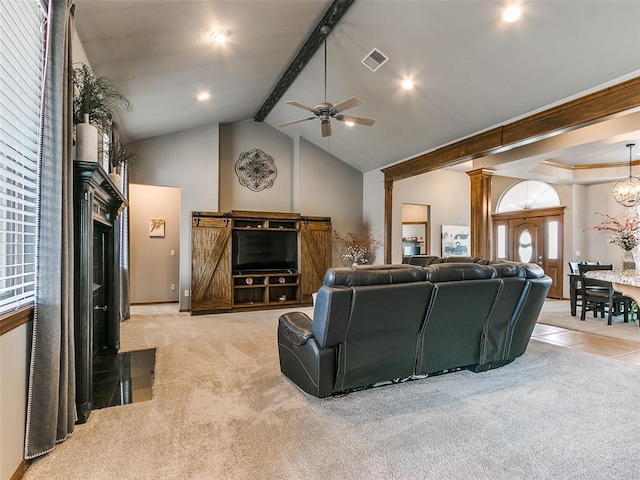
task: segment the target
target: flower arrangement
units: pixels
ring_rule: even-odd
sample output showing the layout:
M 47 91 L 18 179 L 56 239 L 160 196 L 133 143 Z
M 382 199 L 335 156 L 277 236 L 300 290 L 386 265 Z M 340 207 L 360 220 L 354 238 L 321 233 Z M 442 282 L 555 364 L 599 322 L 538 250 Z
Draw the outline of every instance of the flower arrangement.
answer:
M 353 264 L 365 264 L 369 261 L 369 256 L 373 247 L 379 243 L 373 236 L 371 229 L 369 227 L 366 231 L 359 235 L 352 232 L 347 233 L 343 238 L 337 231 L 334 231 L 334 239 L 340 246 L 344 248 L 345 252 L 342 256 L 344 260 Z
M 608 214 L 597 212 L 595 213 L 605 218 L 601 224 L 597 226 L 588 228 L 586 230 L 591 229 L 604 232 L 611 232 L 612 236 L 608 239 L 608 243 L 614 244 L 629 252 L 639 245 L 640 241 L 640 215 L 636 212 L 631 215 L 627 215 L 622 221 Z

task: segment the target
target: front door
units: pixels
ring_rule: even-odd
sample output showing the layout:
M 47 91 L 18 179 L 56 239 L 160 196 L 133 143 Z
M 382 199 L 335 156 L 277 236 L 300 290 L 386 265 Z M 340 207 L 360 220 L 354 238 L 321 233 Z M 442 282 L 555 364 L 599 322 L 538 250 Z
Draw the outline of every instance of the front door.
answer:
M 562 298 L 562 235 L 562 214 L 554 208 L 543 212 L 537 211 L 521 212 L 510 214 L 497 214 L 493 216 L 494 234 L 494 259 L 539 264 L 553 281 L 547 297 L 556 298 Z

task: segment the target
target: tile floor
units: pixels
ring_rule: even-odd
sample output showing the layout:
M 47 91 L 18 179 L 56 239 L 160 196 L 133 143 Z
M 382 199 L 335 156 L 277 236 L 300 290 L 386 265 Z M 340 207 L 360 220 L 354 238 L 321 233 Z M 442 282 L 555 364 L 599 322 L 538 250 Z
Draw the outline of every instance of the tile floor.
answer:
M 149 400 L 152 398 L 152 389 L 154 376 L 156 348 L 120 353 L 112 355 L 101 355 L 95 357 L 93 375 L 93 408 L 97 409 Z
M 532 339 L 557 345 L 584 351 L 617 360 L 640 365 L 640 344 L 633 342 L 616 339 L 588 333 L 580 332 L 543 324 L 536 324 L 532 335 Z

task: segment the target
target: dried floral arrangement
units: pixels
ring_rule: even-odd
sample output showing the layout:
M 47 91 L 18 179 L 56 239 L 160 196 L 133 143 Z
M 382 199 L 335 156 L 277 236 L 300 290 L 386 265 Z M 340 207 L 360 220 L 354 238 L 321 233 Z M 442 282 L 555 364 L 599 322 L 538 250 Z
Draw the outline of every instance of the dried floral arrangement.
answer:
M 640 242 L 640 216 L 637 211 L 630 215 L 626 215 L 624 219 L 620 220 L 606 213 L 596 212 L 596 214 L 605 218 L 601 224 L 596 226 L 585 229 L 611 233 L 611 237 L 608 239 L 608 243 L 614 244 L 626 251 L 632 251 Z
M 373 247 L 380 244 L 374 237 L 370 227 L 367 230 L 360 234 L 350 232 L 343 236 L 342 236 L 336 231 L 334 231 L 334 240 L 343 248 L 345 252 L 342 256 L 344 260 L 353 264 L 367 264 Z

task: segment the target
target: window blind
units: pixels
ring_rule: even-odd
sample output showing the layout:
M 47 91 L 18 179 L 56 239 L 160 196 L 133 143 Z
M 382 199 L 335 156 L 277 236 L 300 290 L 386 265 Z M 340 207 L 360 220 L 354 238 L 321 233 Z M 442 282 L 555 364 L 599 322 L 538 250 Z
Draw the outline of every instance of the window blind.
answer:
M 35 293 L 38 179 L 38 164 L 40 151 L 42 96 L 44 76 L 44 31 L 45 14 L 38 0 L 1 0 L 0 5 L 0 315 L 10 312 L 33 302 Z

